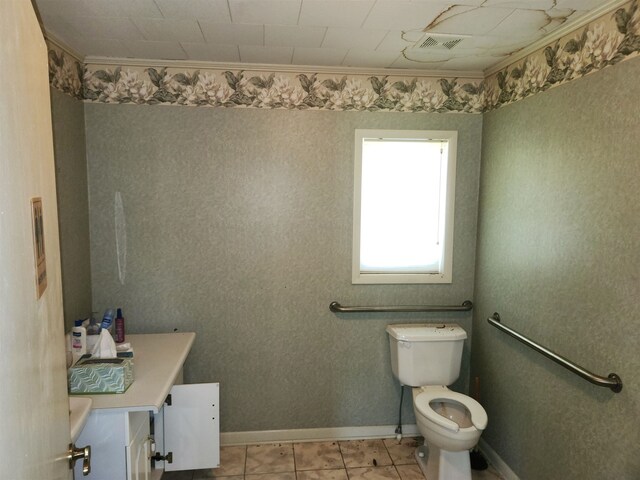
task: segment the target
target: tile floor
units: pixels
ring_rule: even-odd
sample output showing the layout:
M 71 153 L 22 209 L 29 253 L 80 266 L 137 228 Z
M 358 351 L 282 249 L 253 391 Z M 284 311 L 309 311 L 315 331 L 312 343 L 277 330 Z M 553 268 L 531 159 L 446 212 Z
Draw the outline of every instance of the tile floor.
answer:
M 225 480 L 383 480 L 387 479 L 402 480 L 425 480 L 414 458 L 414 450 L 423 440 L 406 437 L 400 443 L 395 439 L 387 439 L 298 443 L 283 443 L 222 447 L 220 452 L 221 458 L 221 467 L 214 469 L 164 473 L 161 480 L 199 480 L 219 478 Z M 486 471 L 472 471 L 473 480 L 499 480 L 503 478 L 491 466 Z

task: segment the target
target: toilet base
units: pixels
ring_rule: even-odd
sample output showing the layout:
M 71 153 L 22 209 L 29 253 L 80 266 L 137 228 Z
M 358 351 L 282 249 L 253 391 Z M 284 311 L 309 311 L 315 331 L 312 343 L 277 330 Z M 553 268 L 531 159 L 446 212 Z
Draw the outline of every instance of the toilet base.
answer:
M 431 480 L 471 480 L 471 470 L 469 456 L 469 452 L 465 450 L 457 452 L 446 451 L 432 445 L 418 446 L 415 452 L 415 457 L 422 472 L 426 479 Z

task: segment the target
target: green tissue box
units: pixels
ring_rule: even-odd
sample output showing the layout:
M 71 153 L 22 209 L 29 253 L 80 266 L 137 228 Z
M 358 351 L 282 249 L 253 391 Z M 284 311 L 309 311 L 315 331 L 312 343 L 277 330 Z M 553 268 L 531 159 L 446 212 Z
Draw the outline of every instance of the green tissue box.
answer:
M 82 359 L 68 370 L 69 393 L 74 394 L 120 393 L 124 393 L 133 381 L 133 360 L 130 358 L 96 359 L 89 358 L 87 359 Z

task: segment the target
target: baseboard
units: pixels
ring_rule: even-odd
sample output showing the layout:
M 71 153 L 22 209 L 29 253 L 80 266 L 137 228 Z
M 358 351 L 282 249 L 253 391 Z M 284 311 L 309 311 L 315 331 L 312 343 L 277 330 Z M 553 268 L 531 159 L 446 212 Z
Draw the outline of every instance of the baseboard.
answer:
M 483 438 L 480 438 L 478 445 L 479 450 L 483 453 L 491 465 L 502 475 L 505 480 L 520 480 L 519 478 L 504 461 L 487 443 Z
M 341 427 L 329 428 L 253 431 L 237 432 L 224 432 L 220 434 L 220 441 L 222 446 L 227 446 L 253 444 L 281 442 L 289 443 L 296 442 L 347 440 L 382 438 L 395 438 L 395 425 L 380 426 Z M 403 425 L 403 436 L 413 437 L 420 435 L 416 425 Z

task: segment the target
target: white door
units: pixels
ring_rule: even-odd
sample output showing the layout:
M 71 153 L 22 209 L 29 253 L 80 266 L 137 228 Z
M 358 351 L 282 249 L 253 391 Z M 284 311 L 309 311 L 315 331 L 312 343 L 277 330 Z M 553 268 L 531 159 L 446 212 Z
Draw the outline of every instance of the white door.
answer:
M 46 46 L 31 2 L 27 0 L 0 0 L 0 316 L 0 404 L 3 410 L 0 416 L 0 478 L 9 480 L 58 479 L 72 479 L 66 455 L 70 437 L 68 407 L 57 210 Z M 36 261 L 34 251 L 31 198 L 42 198 L 42 220 L 39 239 L 44 239 L 47 286 L 39 299 L 36 292 Z

